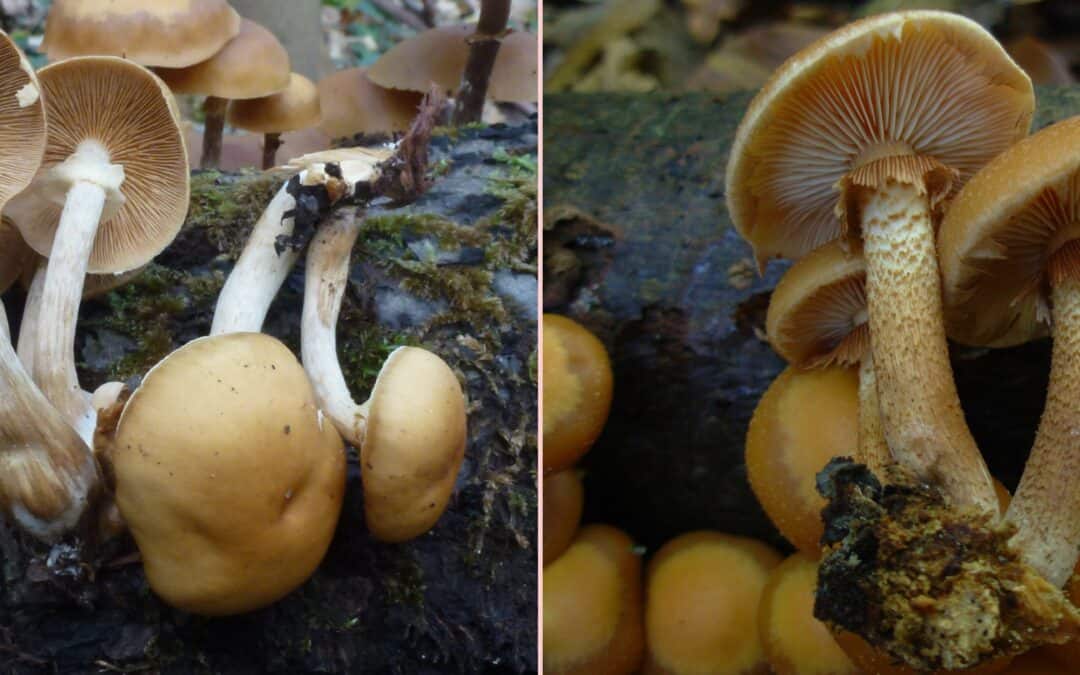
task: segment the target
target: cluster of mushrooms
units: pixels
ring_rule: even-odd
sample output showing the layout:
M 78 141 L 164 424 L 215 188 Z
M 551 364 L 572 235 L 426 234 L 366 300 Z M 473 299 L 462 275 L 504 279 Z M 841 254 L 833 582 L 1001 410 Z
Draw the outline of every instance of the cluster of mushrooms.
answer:
M 11 523 L 43 543 L 78 542 L 85 552 L 126 529 L 135 538 L 151 588 L 170 605 L 200 614 L 223 615 L 258 609 L 287 594 L 312 574 L 330 545 L 344 500 L 346 458 L 343 439 L 359 450 L 367 530 L 379 541 L 404 542 L 429 530 L 447 507 L 466 446 L 466 401 L 455 373 L 438 356 L 418 347 L 400 347 L 387 358 L 367 401 L 355 403 L 336 357 L 335 330 L 362 211 L 340 208 L 317 227 L 308 254 L 302 324 L 302 365 L 284 344 L 260 332 L 270 304 L 301 253 L 289 247 L 279 255 L 274 243 L 292 234 L 298 194 L 306 189 L 322 190 L 332 204 L 356 195 L 362 206 L 390 150 L 342 149 L 299 159 L 296 174 L 267 205 L 217 302 L 211 334 L 182 346 L 151 369 L 133 393 L 114 381 L 91 393 L 81 389 L 75 366 L 75 329 L 80 300 L 95 275 L 115 276 L 145 265 L 177 236 L 188 211 L 190 170 L 178 110 L 168 87 L 158 76 L 132 59 L 98 55 L 62 57 L 35 73 L 13 42 L 0 34 L 0 128 L 6 139 L 0 153 L 0 293 L 28 269 L 32 279 L 15 347 L 0 303 L 0 510 Z M 46 37 L 52 57 L 72 25 L 52 22 L 61 8 L 77 19 L 84 5 L 56 2 Z M 210 31 L 196 31 L 148 41 L 147 49 L 170 53 Z M 146 34 L 122 23 L 109 26 L 108 33 Z M 231 9 L 211 25 L 239 26 Z M 178 3 L 202 10 L 214 2 Z M 138 2 L 140 18 L 155 15 Z M 201 60 L 218 52 L 207 46 Z
M 1072 371 L 1080 353 L 1080 118 L 1071 118 L 1028 136 L 1035 101 L 1031 82 L 988 32 L 967 18 L 943 12 L 917 11 L 879 15 L 843 27 L 790 58 L 755 97 L 736 134 L 725 179 L 730 217 L 763 266 L 771 257 L 797 258 L 773 293 L 767 320 L 769 342 L 792 365 L 772 384 L 755 413 L 746 445 L 751 484 L 779 529 L 819 566 L 815 614 L 835 630 L 857 632 L 878 651 L 921 671 L 968 668 L 986 662 L 1003 668 L 1009 657 L 1044 643 L 1065 643 L 1080 633 L 1080 614 L 1063 592 L 1080 555 L 1080 492 L 1072 482 L 1080 455 L 1077 383 Z M 1049 389 L 1036 438 L 1015 496 L 996 487 L 964 420 L 951 371 L 946 336 L 966 344 L 1001 348 L 1049 334 L 1054 338 Z M 816 478 L 826 461 L 845 454 L 858 463 L 835 461 Z

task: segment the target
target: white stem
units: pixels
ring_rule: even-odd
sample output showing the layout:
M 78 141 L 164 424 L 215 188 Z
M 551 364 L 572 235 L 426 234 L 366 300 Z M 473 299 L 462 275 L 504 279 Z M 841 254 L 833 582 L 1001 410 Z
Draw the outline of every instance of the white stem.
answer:
M 352 213 L 338 214 L 319 228 L 308 249 L 302 320 L 302 361 L 312 383 L 318 405 L 346 440 L 355 447 L 361 447 L 367 411 L 353 400 L 341 369 L 336 350 L 336 326 L 344 292 L 347 286 L 351 251 L 358 235 L 359 229 Z
M 78 179 L 68 192 L 49 258 L 40 309 L 40 317 L 50 317 L 50 321 L 38 321 L 36 327 L 38 348 L 33 358 L 33 378 L 45 395 L 88 445 L 92 443 L 96 417 L 90 402 L 90 394 L 81 389 L 75 368 L 74 347 L 78 311 L 89 260 L 105 203 L 106 191 L 98 184 Z
M 291 236 L 294 228 L 294 218 L 284 219 L 284 213 L 295 207 L 295 199 L 288 193 L 286 184 L 278 191 L 257 222 L 239 259 L 222 288 L 215 310 L 210 335 L 238 332 L 260 332 L 271 303 L 299 256 L 297 251 L 286 249 L 279 255 L 275 248 L 276 239 L 282 235 Z M 306 171 L 300 173 L 301 183 L 307 175 Z
M 72 530 L 81 518 L 98 483 L 97 469 L 89 448 L 45 398 L 23 368 L 10 342 L 6 314 L 0 301 L 0 505 L 20 527 L 39 539 L 51 541 Z
M 21 322 L 17 348 L 18 356 L 27 372 L 33 372 L 33 365 L 35 350 L 37 346 L 37 325 L 40 315 L 40 306 L 43 294 L 47 265 L 47 259 L 41 259 L 38 263 L 28 291 Z

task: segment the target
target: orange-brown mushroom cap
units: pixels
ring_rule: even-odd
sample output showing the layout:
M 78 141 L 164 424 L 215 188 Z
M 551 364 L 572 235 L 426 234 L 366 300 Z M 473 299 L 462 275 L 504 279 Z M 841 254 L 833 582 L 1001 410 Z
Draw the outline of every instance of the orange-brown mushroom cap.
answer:
M 1023 342 L 1049 332 L 1048 277 L 1049 260 L 1062 244 L 1080 235 L 1080 115 L 1057 123 L 1016 144 L 987 164 L 965 187 L 953 201 L 939 231 L 938 251 L 941 262 L 947 326 L 950 336 L 967 344 L 1003 346 Z
M 578 530 L 584 506 L 584 490 L 581 477 L 577 470 L 568 469 L 543 477 L 543 564 L 547 565 L 559 557 L 572 542 Z
M 426 92 L 433 83 L 450 92 L 456 91 L 460 85 L 469 51 L 468 39 L 474 34 L 475 25 L 434 27 L 400 43 L 381 56 L 368 72 L 372 82 L 384 87 Z M 519 102 L 536 102 L 538 95 L 538 52 L 536 35 L 525 32 L 512 32 L 502 38 L 488 85 L 487 98 L 498 101 Z
M 641 560 L 630 537 L 615 528 L 604 525 L 590 525 L 583 528 L 569 548 L 560 558 L 544 568 L 543 637 L 544 671 L 545 675 L 628 675 L 636 671 L 644 651 L 642 600 Z
M 175 93 L 198 94 L 232 100 L 260 98 L 279 92 L 290 86 L 291 63 L 286 49 L 269 30 L 257 23 L 243 18 L 238 34 L 210 58 L 189 67 L 178 69 L 160 68 L 155 71 Z
M 707 531 L 700 531 L 679 536 L 665 544 L 650 561 L 647 574 L 645 616 L 647 653 L 645 675 L 713 673 L 743 674 L 764 672 L 767 667 L 759 633 L 758 613 L 760 596 L 770 572 L 781 560 L 780 555 L 763 543 L 747 538 Z
M 1030 80 L 986 30 L 960 15 L 933 11 L 912 11 L 883 14 L 858 21 L 826 36 L 787 61 L 755 97 L 735 136 L 726 177 L 726 190 L 731 218 L 740 233 L 752 244 L 759 263 L 776 256 L 799 257 L 842 234 L 836 210 L 841 179 L 854 169 L 874 159 L 908 153 L 931 158 L 957 171 L 963 182 L 987 161 L 1026 134 L 1035 101 Z
M 49 255 L 63 206 L 63 193 L 58 203 L 36 187 L 51 181 L 51 169 L 66 161 L 84 141 L 98 142 L 108 153 L 111 164 L 123 166 L 122 201 L 110 199 L 98 230 L 87 271 L 95 273 L 117 273 L 145 264 L 173 240 L 187 215 L 189 192 L 187 157 L 174 99 L 163 83 L 149 71 L 134 63 L 116 57 L 79 57 L 48 65 L 38 73 L 49 121 L 46 153 L 33 185 L 9 202 L 6 213 L 19 228 L 28 244 L 44 257 Z
M 38 169 L 46 149 L 46 111 L 41 95 L 41 86 L 30 64 L 8 35 L 0 30 L 0 208 L 30 183 Z
M 766 330 L 772 347 L 790 363 L 802 367 L 809 367 L 833 364 L 856 365 L 870 350 L 866 290 L 866 267 L 858 241 L 836 240 L 817 249 L 801 259 L 784 274 L 771 296 L 766 323 Z
M 6 216 L 0 219 L 0 294 L 5 291 L 27 271 L 30 262 L 38 258 L 33 251 L 24 241 L 17 228 Z
M 322 131 L 333 138 L 350 137 L 358 133 L 388 133 L 406 131 L 417 113 L 423 94 L 416 92 L 382 87 L 369 80 L 366 68 L 351 68 L 339 71 L 320 80 L 318 84 L 320 107 L 322 111 L 322 119 L 319 126 Z
M 245 130 L 262 133 L 279 133 L 312 127 L 319 123 L 321 114 L 319 93 L 314 83 L 302 75 L 293 73 L 290 77 L 288 86 L 284 90 L 263 98 L 234 101 L 230 104 L 227 119 L 230 125 Z
M 43 46 L 51 61 L 82 55 L 109 55 L 122 57 L 146 66 L 185 67 L 209 59 L 240 31 L 240 17 L 225 0 L 62 0 L 53 0 L 47 19 Z

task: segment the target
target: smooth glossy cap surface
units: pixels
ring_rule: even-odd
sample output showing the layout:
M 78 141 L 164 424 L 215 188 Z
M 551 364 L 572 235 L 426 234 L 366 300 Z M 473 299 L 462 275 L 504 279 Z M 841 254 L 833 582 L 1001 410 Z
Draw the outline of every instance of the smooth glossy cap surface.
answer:
M 238 33 L 241 19 L 225 0 L 62 0 L 54 0 L 48 14 L 43 46 L 51 61 L 86 55 L 108 55 L 122 57 L 146 66 L 186 67 L 210 58 Z
M 365 68 L 351 68 L 339 71 L 319 81 L 318 86 L 322 119 L 319 125 L 320 129 L 333 138 L 350 137 L 358 133 L 389 133 L 406 131 L 417 113 L 423 95 L 417 92 L 382 87 L 370 81 Z
M 840 180 L 854 168 L 881 157 L 911 154 L 928 157 L 958 172 L 961 183 L 1002 150 L 1027 134 L 1035 100 L 1030 80 L 986 30 L 961 15 L 932 11 L 886 13 L 858 21 L 829 34 L 789 59 L 754 98 L 736 134 L 725 179 L 730 217 L 741 235 L 750 242 L 760 263 L 774 257 L 799 257 L 840 235 L 840 223 L 836 211 Z
M 90 273 L 118 273 L 146 264 L 174 239 L 186 217 L 189 195 L 189 175 L 186 152 L 175 102 L 166 86 L 148 70 L 132 62 L 112 57 L 79 57 L 52 64 L 39 71 L 49 121 L 46 154 L 33 184 L 9 203 L 6 213 L 21 231 L 28 244 L 44 257 L 49 255 L 63 205 L 45 195 L 40 187 L 58 180 L 53 169 L 67 160 L 85 142 L 97 142 L 107 153 L 109 163 L 123 167 L 124 178 L 119 190 L 124 201 L 114 207 L 115 214 L 100 223 L 88 267 Z
M 320 97 L 315 84 L 302 75 L 292 73 L 287 88 L 275 94 L 263 98 L 235 101 L 230 104 L 227 117 L 229 124 L 235 127 L 259 133 L 279 133 L 317 126 L 320 120 Z
M 947 326 L 950 337 L 969 344 L 1002 346 L 1022 342 L 1048 333 L 1049 324 L 1047 269 L 1051 256 L 1063 243 L 1080 237 L 1080 115 L 1057 123 L 1023 140 L 999 155 L 974 177 L 954 199 L 939 230 L 938 249 L 942 272 Z

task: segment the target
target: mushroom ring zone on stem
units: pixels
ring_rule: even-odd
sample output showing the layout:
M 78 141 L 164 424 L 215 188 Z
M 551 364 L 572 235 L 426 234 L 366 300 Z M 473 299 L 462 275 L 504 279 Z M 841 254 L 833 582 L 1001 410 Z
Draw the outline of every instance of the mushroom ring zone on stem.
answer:
M 38 72 L 48 119 L 45 159 L 32 184 L 7 204 L 6 212 L 32 248 L 49 260 L 39 306 L 31 311 L 50 320 L 37 322 L 32 375 L 45 395 L 88 443 L 93 439 L 94 417 L 88 394 L 80 388 L 75 368 L 74 343 L 77 314 L 87 272 L 120 273 L 146 264 L 174 239 L 186 216 L 189 197 L 187 158 L 174 99 L 162 82 L 145 68 L 116 57 L 79 57 L 51 64 Z
M 952 500 L 996 512 L 997 505 L 989 473 L 963 419 L 949 363 L 941 305 L 941 289 L 934 240 L 934 223 L 953 183 L 965 181 L 986 162 L 1026 134 L 1035 104 L 1031 81 L 986 30 L 964 17 L 943 12 L 913 11 L 873 16 L 831 33 L 789 59 L 755 97 L 736 134 L 725 179 L 728 207 L 737 229 L 751 243 L 760 265 L 775 256 L 798 257 L 848 232 L 862 236 L 866 261 L 870 335 L 884 433 L 893 457 L 925 477 L 941 483 Z
M 344 497 L 346 461 L 342 439 L 319 411 L 306 375 L 293 353 L 279 341 L 265 334 L 240 333 L 196 339 L 171 354 L 151 369 L 127 403 L 103 450 L 103 462 L 114 474 L 116 503 L 140 550 L 147 578 L 153 591 L 171 606 L 204 615 L 227 615 L 253 610 L 276 601 L 304 582 L 320 563 L 334 534 Z
M 277 245 L 279 238 L 293 237 L 295 225 L 296 191 L 313 186 L 331 186 L 339 198 L 352 193 L 357 183 L 374 181 L 379 175 L 378 165 L 391 156 L 390 150 L 349 148 L 311 154 L 290 162 L 290 166 L 302 170 L 280 188 L 257 221 L 240 257 L 228 277 L 218 298 L 211 328 L 211 335 L 235 332 L 260 332 L 271 303 L 300 255 L 294 247 L 286 247 L 279 251 Z M 332 163 L 340 173 L 340 179 L 328 174 L 327 165 Z
M 1080 463 L 1080 115 L 1055 124 L 1022 141 L 995 158 L 967 184 L 954 201 L 942 225 L 939 237 L 948 325 L 955 338 L 972 344 L 1015 343 L 1043 335 L 1049 327 L 1053 340 L 1050 377 L 1045 405 L 1028 462 L 1006 516 L 1018 529 L 1012 542 L 1026 562 L 1060 588 L 1069 579 L 1080 553 L 1080 497 L 1075 472 Z
M 417 347 L 397 347 L 384 362 L 368 401 L 358 406 L 351 396 L 336 353 L 336 325 L 348 278 L 352 250 L 360 225 L 352 215 L 341 211 L 318 229 L 308 251 L 302 322 L 302 359 L 320 406 L 346 440 L 359 451 L 364 492 L 365 518 L 372 535 L 381 541 L 398 542 L 414 538 L 430 529 L 445 511 L 464 458 L 467 436 L 466 401 L 456 375 L 439 356 Z

